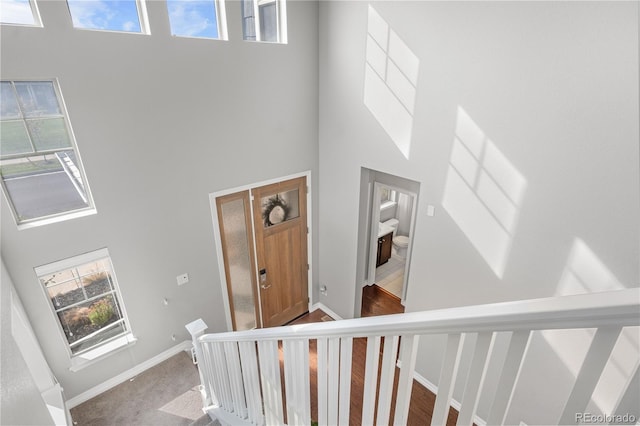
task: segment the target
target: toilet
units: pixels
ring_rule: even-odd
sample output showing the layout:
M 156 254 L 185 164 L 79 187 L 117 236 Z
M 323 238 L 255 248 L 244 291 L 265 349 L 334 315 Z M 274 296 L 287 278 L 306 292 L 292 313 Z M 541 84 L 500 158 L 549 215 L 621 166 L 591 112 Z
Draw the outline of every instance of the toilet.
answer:
M 409 243 L 409 237 L 402 235 L 397 235 L 397 230 L 399 222 L 397 219 L 393 218 L 384 222 L 384 224 L 390 226 L 393 230 L 393 236 L 392 240 L 393 246 L 393 251 L 398 257 L 402 259 L 406 259 L 407 254 L 407 250 Z

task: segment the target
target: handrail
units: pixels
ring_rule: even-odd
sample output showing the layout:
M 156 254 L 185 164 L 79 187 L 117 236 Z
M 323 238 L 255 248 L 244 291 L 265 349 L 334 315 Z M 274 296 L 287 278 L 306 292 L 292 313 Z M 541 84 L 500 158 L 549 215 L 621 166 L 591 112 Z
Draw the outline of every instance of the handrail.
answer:
M 200 337 L 201 342 L 309 339 L 324 337 L 354 337 L 379 336 L 387 334 L 429 334 L 495 331 L 538 330 L 600 327 L 609 325 L 628 326 L 640 325 L 640 287 L 602 293 L 595 293 L 478 305 L 418 312 L 353 319 L 331 322 L 304 324 L 244 331 L 209 334 Z
M 445 335 L 446 340 L 431 418 L 431 425 L 446 425 L 466 334 L 477 333 L 459 412 L 458 424 L 471 425 L 485 423 L 475 415 L 482 394 L 485 375 L 490 373 L 498 382 L 497 390 L 491 401 L 487 424 L 504 424 L 529 343 L 536 330 L 568 329 L 596 329 L 558 422 L 563 425 L 573 423 L 575 413 L 583 413 L 625 327 L 640 325 L 640 287 L 616 291 L 497 303 L 337 321 L 303 324 L 230 333 L 206 334 L 192 333 L 202 381 L 203 399 L 206 411 L 224 424 L 234 425 L 309 424 L 311 419 L 310 399 L 317 398 L 317 422 L 322 425 L 350 424 L 353 352 L 357 337 L 366 339 L 358 340 L 362 382 L 356 387 L 364 393 L 356 417 L 371 425 L 376 417 L 378 424 L 407 424 L 420 336 L 436 334 Z M 504 361 L 497 369 L 487 369 L 494 352 L 493 344 L 498 332 L 510 332 L 508 347 L 502 347 Z M 628 399 L 637 383 L 637 372 L 634 379 L 629 379 L 620 400 Z M 315 386 L 310 381 L 312 339 L 315 353 Z M 395 411 L 391 420 L 392 401 L 395 397 Z M 624 409 L 620 401 L 612 412 Z M 400 367 L 395 388 L 396 365 Z M 311 388 L 318 391 L 312 398 Z

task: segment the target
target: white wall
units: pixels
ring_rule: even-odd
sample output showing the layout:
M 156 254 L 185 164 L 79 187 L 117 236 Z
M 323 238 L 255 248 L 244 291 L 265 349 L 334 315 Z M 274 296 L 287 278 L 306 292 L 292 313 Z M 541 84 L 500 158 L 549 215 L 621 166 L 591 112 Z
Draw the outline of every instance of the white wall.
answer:
M 0 356 L 1 388 L 0 424 L 7 425 L 48 425 L 54 423 L 44 402 L 37 384 L 21 351 L 12 334 L 12 302 L 11 298 L 12 280 L 2 260 L 0 267 L 1 272 L 0 285 L 0 313 L 1 319 L 0 342 Z
M 288 5 L 288 45 L 246 43 L 242 41 L 239 2 L 229 2 L 227 7 L 230 42 L 170 37 L 165 2 L 147 1 L 152 36 L 73 30 L 65 1 L 39 2 L 44 28 L 1 27 L 2 49 L 1 73 L 3 79 L 33 79 L 58 78 L 99 214 L 43 227 L 17 231 L 4 196 L 2 203 L 2 253 L 51 368 L 71 398 L 177 344 L 169 337 L 175 333 L 178 342 L 190 339 L 183 325 L 201 316 L 213 331 L 226 330 L 208 193 L 307 170 L 317 183 L 317 3 L 293 2 Z M 70 373 L 67 353 L 47 300 L 34 274 L 33 267 L 108 246 L 137 344 L 79 372 Z M 191 282 L 178 288 L 175 276 L 188 272 Z
M 361 166 L 421 182 L 406 310 L 412 311 L 639 286 L 639 227 L 640 223 L 638 69 L 638 2 L 322 2 L 320 8 L 320 168 L 332 172 L 320 174 L 320 283 L 327 286 L 328 294 L 320 299 L 342 317 L 352 317 L 355 309 L 356 264 L 361 247 L 358 236 Z M 376 38 L 386 25 L 397 35 L 390 47 L 395 63 L 416 79 L 392 76 L 383 85 L 365 64 L 385 60 L 379 49 L 367 51 L 368 30 Z M 480 153 L 484 167 L 503 185 L 499 190 L 481 180 L 471 191 L 451 170 L 453 166 L 474 177 L 474 160 L 460 148 Z M 532 349 L 530 380 L 548 362 L 570 380 L 570 369 L 562 366 L 555 351 L 544 358 L 544 345 Z M 422 351 L 417 370 L 437 383 L 437 353 Z M 512 421 L 526 420 L 527 390 L 513 402 L 522 416 Z M 556 396 L 537 381 L 535 391 L 540 403 Z M 427 205 L 435 205 L 435 217 L 426 216 Z M 409 113 L 410 127 L 398 128 Z M 531 415 L 532 424 L 547 419 Z M 405 101 L 404 110 L 394 104 Z

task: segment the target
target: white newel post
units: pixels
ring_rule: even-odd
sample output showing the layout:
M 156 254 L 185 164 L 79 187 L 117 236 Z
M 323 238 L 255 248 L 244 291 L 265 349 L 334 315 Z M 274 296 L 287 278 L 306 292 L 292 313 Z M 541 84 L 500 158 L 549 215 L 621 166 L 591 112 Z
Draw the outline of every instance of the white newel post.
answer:
M 195 363 L 197 365 L 201 383 L 201 387 L 200 387 L 204 405 L 205 407 L 211 405 L 211 395 L 209 395 L 208 389 L 203 374 L 203 366 L 201 362 L 204 359 L 202 353 L 202 346 L 198 339 L 203 336 L 205 331 L 208 327 L 204 321 L 200 318 L 186 325 L 185 327 L 191 335 L 193 345 L 192 354 L 195 353 L 194 365 Z

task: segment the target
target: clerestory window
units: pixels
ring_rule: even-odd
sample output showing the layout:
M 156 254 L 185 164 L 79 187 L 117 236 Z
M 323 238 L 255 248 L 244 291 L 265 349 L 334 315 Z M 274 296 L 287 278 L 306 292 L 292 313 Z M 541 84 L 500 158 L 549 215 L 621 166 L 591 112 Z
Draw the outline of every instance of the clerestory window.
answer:
M 287 43 L 286 18 L 286 0 L 241 0 L 242 16 L 243 36 L 244 40 L 248 40 L 264 42 Z
M 55 81 L 2 81 L 0 93 L 0 171 L 2 186 L 19 228 L 54 222 L 94 213 L 95 209 L 59 89 Z
M 67 0 L 68 5 L 74 27 L 80 29 L 133 33 L 150 34 L 146 9 L 145 0 Z
M 172 35 L 180 37 L 187 37 L 226 40 L 227 36 L 224 0 L 166 0 Z
M 37 6 L 34 0 L 0 0 L 0 24 L 6 24 L 30 26 L 42 26 L 38 11 Z

